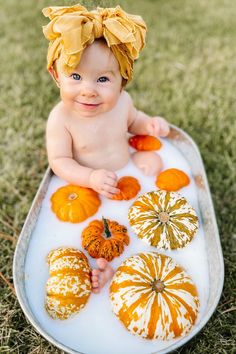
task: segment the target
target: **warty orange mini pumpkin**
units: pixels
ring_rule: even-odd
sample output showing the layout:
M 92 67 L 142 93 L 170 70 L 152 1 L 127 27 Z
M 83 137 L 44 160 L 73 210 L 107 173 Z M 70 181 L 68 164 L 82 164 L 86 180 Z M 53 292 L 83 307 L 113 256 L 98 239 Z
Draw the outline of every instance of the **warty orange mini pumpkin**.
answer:
M 65 319 L 78 312 L 85 306 L 90 296 L 92 287 L 90 277 L 91 273 L 91 269 L 88 263 L 87 257 L 80 251 L 73 248 L 62 247 L 51 251 L 46 258 L 49 265 L 49 269 L 50 277 L 46 284 L 46 298 L 45 307 L 48 313 L 52 318 Z
M 129 138 L 129 144 L 134 148 L 139 151 L 151 151 L 158 150 L 161 148 L 162 144 L 160 141 L 160 140 L 153 136 L 147 135 L 136 135 Z
M 111 199 L 116 200 L 129 200 L 135 197 L 139 191 L 140 191 L 141 187 L 137 179 L 131 176 L 125 176 L 121 178 L 118 181 L 116 188 L 120 189 L 120 193 L 119 194 L 115 194 Z
M 89 188 L 82 187 L 74 185 L 68 185 L 58 189 L 51 197 L 51 206 L 53 211 L 61 221 L 66 221 L 74 223 L 78 223 L 83 221 L 96 213 L 101 203 L 97 192 Z
M 175 249 L 183 247 L 192 240 L 198 229 L 198 218 L 195 211 L 183 196 L 175 192 L 169 192 L 162 190 L 145 193 L 138 198 L 136 200 L 130 208 L 128 214 L 130 225 L 137 236 L 152 246 L 165 249 Z
M 108 261 L 112 261 L 112 259 L 119 256 L 124 250 L 124 246 L 129 244 L 129 238 L 126 227 L 119 224 L 115 221 L 111 221 L 107 219 L 103 218 L 102 220 L 95 220 L 89 223 L 88 227 L 85 228 L 82 233 L 82 245 L 92 258 L 104 258 Z
M 161 172 L 158 176 L 156 181 L 156 185 L 161 189 L 168 191 L 177 191 L 181 188 L 187 186 L 190 182 L 190 180 L 187 174 L 183 171 L 175 168 L 171 168 Z
M 191 279 L 181 266 L 177 265 L 173 259 L 167 256 L 153 252 L 147 252 L 138 254 L 130 257 L 123 262 L 118 268 L 112 280 L 110 288 L 110 298 L 112 305 L 112 310 L 118 318 L 132 334 L 136 334 L 146 339 L 155 339 L 168 340 L 184 335 L 189 332 L 196 320 L 199 309 L 199 302 L 197 290 Z

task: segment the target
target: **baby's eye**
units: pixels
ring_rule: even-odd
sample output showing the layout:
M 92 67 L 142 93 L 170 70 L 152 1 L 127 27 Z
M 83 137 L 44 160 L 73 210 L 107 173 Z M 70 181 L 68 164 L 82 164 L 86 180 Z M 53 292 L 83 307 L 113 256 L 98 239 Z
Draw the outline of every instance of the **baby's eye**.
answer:
M 105 76 L 100 77 L 97 81 L 100 82 L 105 82 L 109 81 L 109 78 Z
M 74 80 L 80 80 L 81 78 L 82 77 L 78 74 L 74 73 L 70 76 L 72 76 Z

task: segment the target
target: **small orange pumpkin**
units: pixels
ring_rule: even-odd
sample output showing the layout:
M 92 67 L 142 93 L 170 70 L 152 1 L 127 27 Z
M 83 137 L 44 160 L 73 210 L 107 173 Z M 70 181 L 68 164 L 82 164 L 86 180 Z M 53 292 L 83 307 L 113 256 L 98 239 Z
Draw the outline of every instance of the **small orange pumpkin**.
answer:
M 136 135 L 129 138 L 129 142 L 130 146 L 131 146 L 137 150 L 142 151 L 151 151 L 158 150 L 161 148 L 162 144 L 158 138 L 148 135 Z
M 160 173 L 158 177 L 157 176 L 156 184 L 159 188 L 168 191 L 177 191 L 181 188 L 188 185 L 190 182 L 190 180 L 187 174 L 181 170 L 175 168 L 171 168 L 164 171 Z
M 139 191 L 140 191 L 141 187 L 137 179 L 133 177 L 129 176 L 125 176 L 121 178 L 120 178 L 117 185 L 117 188 L 120 189 L 120 193 L 113 196 L 111 199 L 116 200 L 129 200 L 135 197 Z
M 103 218 L 102 220 L 94 220 L 83 230 L 82 235 L 82 245 L 92 258 L 104 258 L 108 261 L 112 261 L 116 257 L 120 255 L 124 250 L 124 246 L 129 244 L 129 237 L 127 233 L 127 228 L 115 221 L 111 221 L 107 219 Z
M 52 210 L 57 216 L 61 221 L 66 221 L 74 223 L 82 222 L 83 221 L 96 213 L 101 203 L 97 192 L 89 188 L 82 187 L 74 185 L 68 185 L 58 189 L 55 193 L 51 196 Z

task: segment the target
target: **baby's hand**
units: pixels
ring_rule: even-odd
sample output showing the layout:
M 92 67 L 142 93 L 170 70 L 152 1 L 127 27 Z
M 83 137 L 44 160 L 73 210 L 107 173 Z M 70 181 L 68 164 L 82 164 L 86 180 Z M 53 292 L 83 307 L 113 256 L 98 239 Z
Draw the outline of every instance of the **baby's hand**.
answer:
M 89 179 L 90 187 L 94 190 L 98 192 L 100 194 L 108 198 L 112 198 L 115 194 L 119 193 L 121 191 L 117 188 L 114 187 L 116 187 L 118 178 L 114 172 L 103 169 L 99 169 L 97 170 L 93 170 L 90 175 Z
M 153 117 L 148 120 L 146 127 L 148 134 L 157 137 L 164 137 L 168 135 L 170 130 L 168 122 L 163 118 L 161 117 Z

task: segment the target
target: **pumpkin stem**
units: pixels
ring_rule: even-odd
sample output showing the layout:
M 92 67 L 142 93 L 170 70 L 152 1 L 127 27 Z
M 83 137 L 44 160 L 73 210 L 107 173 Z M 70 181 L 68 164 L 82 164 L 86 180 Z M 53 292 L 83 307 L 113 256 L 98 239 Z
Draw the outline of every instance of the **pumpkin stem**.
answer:
M 165 288 L 165 287 L 164 283 L 159 279 L 156 280 L 155 278 L 154 280 L 151 284 L 153 292 L 154 290 L 156 293 L 163 292 Z
M 102 218 L 104 226 L 104 233 L 107 238 L 109 238 L 113 235 L 112 234 L 109 229 L 107 221 L 103 216 Z
M 77 198 L 77 194 L 76 193 L 73 193 L 69 194 L 68 198 L 69 200 L 73 200 Z
M 159 214 L 159 218 L 162 223 L 167 223 L 169 220 L 169 214 L 168 213 L 164 211 L 165 212 L 160 212 Z

